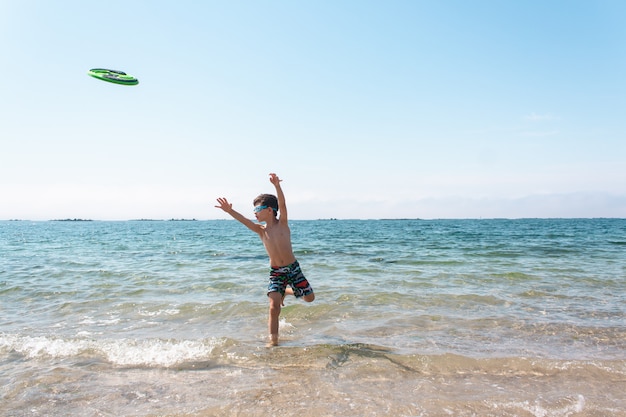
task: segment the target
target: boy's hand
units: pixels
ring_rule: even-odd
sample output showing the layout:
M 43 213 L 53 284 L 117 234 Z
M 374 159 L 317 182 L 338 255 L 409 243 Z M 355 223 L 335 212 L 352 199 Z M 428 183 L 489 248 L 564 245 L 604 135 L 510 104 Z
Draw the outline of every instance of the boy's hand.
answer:
M 270 173 L 270 182 L 275 186 L 279 186 L 279 185 L 282 180 L 274 173 Z
M 217 198 L 217 202 L 220 204 L 215 206 L 217 208 L 219 208 L 226 212 L 228 212 L 232 210 L 232 203 L 229 203 L 226 198 Z

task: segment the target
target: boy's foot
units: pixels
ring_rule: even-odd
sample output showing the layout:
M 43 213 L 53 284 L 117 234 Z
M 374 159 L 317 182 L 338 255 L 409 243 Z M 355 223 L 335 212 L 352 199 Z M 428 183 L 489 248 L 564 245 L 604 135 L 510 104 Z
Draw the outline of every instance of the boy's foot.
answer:
M 267 347 L 271 347 L 278 346 L 278 335 L 276 334 L 272 334 L 271 336 L 270 334 L 270 339 L 267 345 Z

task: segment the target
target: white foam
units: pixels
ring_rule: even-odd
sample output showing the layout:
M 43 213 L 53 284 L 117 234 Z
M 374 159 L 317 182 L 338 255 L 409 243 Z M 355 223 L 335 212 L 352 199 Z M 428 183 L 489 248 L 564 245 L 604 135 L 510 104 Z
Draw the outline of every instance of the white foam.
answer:
M 208 341 L 182 340 L 184 341 L 151 339 L 143 341 L 129 340 L 112 341 L 104 344 L 102 348 L 108 360 L 115 364 L 122 365 L 171 366 L 184 362 L 209 359 L 211 353 L 218 343 L 214 340 Z
M 90 355 L 100 356 L 115 365 L 132 366 L 158 366 L 169 367 L 183 362 L 198 361 L 210 359 L 211 354 L 216 347 L 223 345 L 225 341 L 221 339 L 189 340 L 168 340 L 158 339 L 136 340 L 132 339 L 108 340 L 98 340 L 78 338 L 74 339 L 66 339 L 47 336 L 25 336 L 5 334 L 0 334 L 0 354 L 16 352 L 30 359 L 58 358 L 57 359 L 76 357 L 80 355 Z
M 29 358 L 46 357 L 57 357 L 59 358 L 77 355 L 84 348 L 81 343 L 75 343 L 75 342 L 41 336 L 37 337 L 12 335 L 2 335 L 0 338 L 0 351 L 15 351 Z
M 296 329 L 296 327 L 292 324 L 288 322 L 287 321 L 284 317 L 283 317 L 279 319 L 279 328 L 285 330 L 289 329 L 290 330 Z
M 156 311 L 150 311 L 143 309 L 139 310 L 138 313 L 140 316 L 149 317 L 157 317 L 162 315 L 171 316 L 177 315 L 180 313 L 180 309 L 175 308 L 172 308 L 168 309 L 163 309 Z
M 503 404 L 507 407 L 520 408 L 528 412 L 535 417 L 553 417 L 568 416 L 584 411 L 586 401 L 583 395 L 579 394 L 575 398 L 569 397 L 562 398 L 568 403 L 561 407 L 555 408 L 548 408 L 542 405 L 537 401 L 531 402 L 527 401 Z

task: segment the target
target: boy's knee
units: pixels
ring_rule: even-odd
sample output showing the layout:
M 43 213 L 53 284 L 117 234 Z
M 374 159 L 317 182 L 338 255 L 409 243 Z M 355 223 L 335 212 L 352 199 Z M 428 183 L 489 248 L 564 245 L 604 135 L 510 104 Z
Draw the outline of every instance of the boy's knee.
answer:
M 276 310 L 276 308 L 279 312 L 281 307 L 282 301 L 282 297 L 280 293 L 276 292 L 273 292 L 268 294 L 268 296 L 270 304 L 270 310 Z

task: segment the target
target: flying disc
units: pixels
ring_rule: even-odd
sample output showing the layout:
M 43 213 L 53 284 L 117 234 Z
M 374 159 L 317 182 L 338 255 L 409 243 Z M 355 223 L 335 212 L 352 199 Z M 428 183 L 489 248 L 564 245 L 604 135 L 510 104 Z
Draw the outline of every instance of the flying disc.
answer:
M 99 68 L 95 68 L 88 71 L 88 75 L 101 80 L 117 84 L 126 85 L 137 85 L 138 81 L 135 77 L 127 74 L 125 72 L 114 70 Z

